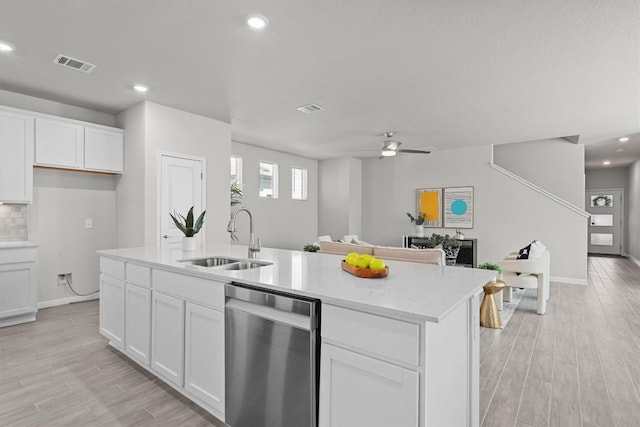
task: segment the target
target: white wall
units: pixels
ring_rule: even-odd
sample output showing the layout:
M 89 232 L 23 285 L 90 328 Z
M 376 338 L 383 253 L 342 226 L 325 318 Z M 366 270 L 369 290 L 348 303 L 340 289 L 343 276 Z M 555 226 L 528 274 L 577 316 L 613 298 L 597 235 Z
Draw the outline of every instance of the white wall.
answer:
M 404 212 L 416 212 L 415 190 L 419 188 L 431 188 L 461 186 L 474 186 L 474 229 L 463 230 L 465 236 L 478 238 L 478 263 L 500 260 L 511 251 L 519 249 L 535 239 L 541 239 L 552 253 L 552 276 L 586 283 L 586 260 L 587 254 L 586 219 L 529 188 L 490 168 L 492 146 L 483 146 L 463 149 L 437 151 L 428 156 L 402 155 L 386 160 L 371 159 L 363 162 L 363 181 L 369 190 L 363 192 L 363 239 L 376 244 L 391 245 L 401 245 L 402 234 L 412 234 L 413 229 Z M 455 230 L 438 228 L 428 228 L 426 233 L 453 234 Z
M 575 144 L 562 139 L 548 139 L 544 140 L 497 145 L 494 146 L 494 162 L 500 166 L 524 178 L 572 204 L 583 209 L 584 199 L 585 178 L 584 157 L 584 146 L 580 144 Z
M 57 274 L 71 272 L 73 276 L 73 286 L 80 294 L 95 291 L 98 287 L 98 258 L 95 250 L 114 248 L 116 228 L 115 211 L 115 176 L 58 170 L 49 170 L 34 168 L 34 181 L 33 204 L 28 207 L 28 238 L 39 245 L 38 277 L 39 287 L 39 303 L 73 296 L 65 287 L 57 287 Z M 0 104 L 32 111 L 111 126 L 116 123 L 113 115 L 6 91 L 0 89 Z M 84 218 L 93 218 L 93 229 L 84 229 Z
M 311 159 L 240 143 L 234 141 L 231 145 L 232 154 L 242 157 L 243 167 L 243 202 L 233 207 L 233 211 L 243 207 L 247 208 L 252 212 L 254 219 L 254 231 L 256 238 L 260 238 L 263 246 L 284 249 L 301 250 L 305 244 L 316 241 L 318 230 L 318 160 Z M 266 161 L 278 164 L 279 172 L 279 195 L 277 199 L 259 197 L 259 161 Z M 291 167 L 300 167 L 308 170 L 308 197 L 306 201 L 291 200 Z M 236 224 L 240 244 L 247 245 L 249 237 L 249 221 L 245 213 L 239 213 Z M 225 201 L 229 207 L 229 160 L 227 156 L 226 163 L 226 184 Z M 225 228 L 229 219 L 227 214 Z
M 116 236 L 116 244 L 119 248 L 144 246 L 145 216 L 145 138 L 145 103 L 143 102 L 121 113 L 117 117 L 118 126 L 125 129 L 124 152 L 124 174 L 116 178 L 117 231 Z
M 623 241 L 623 253 L 626 253 L 628 249 L 629 231 L 628 223 L 629 221 L 629 201 L 628 199 L 630 195 L 628 189 L 628 168 L 600 168 L 596 169 L 587 169 L 585 172 L 585 190 L 613 189 L 622 189 L 624 202 L 624 226 L 622 232 L 624 234 Z
M 231 144 L 230 124 L 146 101 L 145 113 L 145 245 L 156 245 L 157 191 L 157 152 L 162 151 L 205 157 L 207 162 L 206 181 L 206 208 L 205 233 L 206 241 L 212 243 L 226 242 L 228 238 L 226 230 L 229 214 L 229 184 Z
M 628 167 L 628 179 L 627 188 L 626 207 L 628 215 L 627 228 L 627 254 L 640 263 L 640 158 Z
M 230 141 L 230 125 L 219 121 L 150 102 L 144 102 L 125 111 L 118 115 L 118 124 L 125 129 L 125 172 L 117 183 L 118 217 L 118 247 L 153 246 L 157 244 L 157 164 L 159 151 L 197 156 L 206 158 L 207 165 L 206 176 L 206 201 L 205 240 L 212 243 L 227 241 L 226 227 L 229 214 L 228 196 Z
M 336 159 L 323 160 L 319 162 L 319 208 L 318 231 L 319 235 L 331 235 L 333 239 L 339 239 L 348 234 L 362 235 L 362 193 L 363 189 L 362 174 L 362 161 L 354 158 L 338 158 Z M 371 191 L 367 184 L 365 191 Z

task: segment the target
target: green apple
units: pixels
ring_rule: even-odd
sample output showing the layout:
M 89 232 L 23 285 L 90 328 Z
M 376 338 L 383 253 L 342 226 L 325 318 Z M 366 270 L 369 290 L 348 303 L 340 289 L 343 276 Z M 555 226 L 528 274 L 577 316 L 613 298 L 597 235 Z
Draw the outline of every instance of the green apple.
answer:
M 374 257 L 370 262 L 370 269 L 375 270 L 383 270 L 387 267 L 386 266 L 383 260 L 379 259 Z
M 345 261 L 348 265 L 355 266 L 360 256 L 358 253 L 357 253 L 354 252 L 350 253 L 346 256 Z
M 369 257 L 364 256 L 366 255 L 360 255 L 358 259 L 356 265 L 356 267 L 363 269 L 365 269 L 369 268 Z

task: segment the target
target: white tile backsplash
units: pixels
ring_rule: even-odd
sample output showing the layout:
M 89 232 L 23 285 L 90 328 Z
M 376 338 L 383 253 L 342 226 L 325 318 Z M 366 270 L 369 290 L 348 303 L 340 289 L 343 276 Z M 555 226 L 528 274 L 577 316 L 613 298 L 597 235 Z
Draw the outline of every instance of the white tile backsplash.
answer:
M 0 204 L 0 241 L 26 241 L 28 236 L 27 229 L 27 205 L 19 204 Z

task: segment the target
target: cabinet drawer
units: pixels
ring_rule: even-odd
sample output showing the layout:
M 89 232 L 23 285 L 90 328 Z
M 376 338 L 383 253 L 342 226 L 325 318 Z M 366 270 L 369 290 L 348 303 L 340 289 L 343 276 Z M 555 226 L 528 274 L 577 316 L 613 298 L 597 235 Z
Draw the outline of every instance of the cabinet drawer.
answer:
M 162 292 L 215 308 L 224 309 L 224 285 L 221 283 L 201 278 L 155 269 L 153 269 L 153 282 L 152 286 L 153 290 Z
M 36 260 L 37 251 L 37 247 L 27 247 L 23 248 L 6 248 L 0 249 L 0 264 L 6 264 L 24 262 L 31 262 Z
M 151 285 L 151 268 L 142 266 L 136 264 L 126 263 L 126 281 L 131 283 L 149 288 Z
M 325 304 L 322 307 L 322 318 L 321 333 L 324 338 L 361 350 L 367 353 L 380 356 L 388 360 L 401 362 L 414 366 L 419 366 L 419 325 L 417 324 Z
M 124 280 L 125 276 L 125 263 L 122 261 L 111 259 L 112 258 L 100 257 L 100 272 L 109 276 Z

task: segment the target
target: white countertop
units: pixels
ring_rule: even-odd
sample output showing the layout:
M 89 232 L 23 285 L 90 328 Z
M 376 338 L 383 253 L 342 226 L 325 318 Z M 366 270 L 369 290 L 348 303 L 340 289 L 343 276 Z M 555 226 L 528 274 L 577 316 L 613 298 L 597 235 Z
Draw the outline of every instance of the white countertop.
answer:
M 0 249 L 11 248 L 33 247 L 37 247 L 39 245 L 37 244 L 32 242 L 26 241 L 7 241 L 3 242 L 0 242 Z
M 247 246 L 229 245 L 208 246 L 206 250 L 189 252 L 148 247 L 106 250 L 98 251 L 99 254 L 188 274 L 226 282 L 234 281 L 293 293 L 318 298 L 324 302 L 395 317 L 440 322 L 457 305 L 481 290 L 483 285 L 496 276 L 495 271 L 456 267 L 446 267 L 410 262 L 388 261 L 389 273 L 387 278 L 373 279 L 358 278 L 342 270 L 340 263 L 344 256 L 265 248 L 257 256 L 258 260 L 271 262 L 271 265 L 253 269 L 234 271 L 204 267 L 179 262 L 177 260 L 210 256 L 225 256 L 245 259 L 247 255 Z

